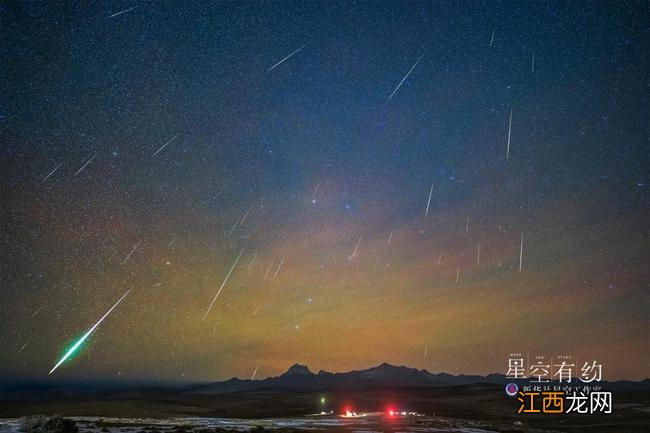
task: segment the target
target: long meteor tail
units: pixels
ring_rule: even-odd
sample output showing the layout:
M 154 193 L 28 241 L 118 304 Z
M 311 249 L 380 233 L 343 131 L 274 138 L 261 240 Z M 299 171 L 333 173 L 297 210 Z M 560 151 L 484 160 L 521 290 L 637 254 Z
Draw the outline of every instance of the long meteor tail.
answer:
M 130 291 L 129 289 L 90 329 L 69 349 L 50 371 L 47 375 L 51 374 L 77 350 L 83 343 L 88 337 L 99 325 L 117 306 L 129 293 Z

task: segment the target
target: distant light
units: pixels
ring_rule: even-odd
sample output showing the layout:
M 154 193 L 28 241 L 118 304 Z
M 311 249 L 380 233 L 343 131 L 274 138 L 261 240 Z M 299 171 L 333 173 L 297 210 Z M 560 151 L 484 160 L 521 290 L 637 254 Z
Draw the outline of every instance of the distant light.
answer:
M 386 415 L 391 418 L 399 417 L 416 416 L 421 416 L 423 415 L 419 413 L 414 411 L 399 410 L 392 408 L 391 408 L 386 411 Z
M 325 397 L 321 397 L 320 400 L 320 401 L 323 406 L 326 402 L 326 401 Z

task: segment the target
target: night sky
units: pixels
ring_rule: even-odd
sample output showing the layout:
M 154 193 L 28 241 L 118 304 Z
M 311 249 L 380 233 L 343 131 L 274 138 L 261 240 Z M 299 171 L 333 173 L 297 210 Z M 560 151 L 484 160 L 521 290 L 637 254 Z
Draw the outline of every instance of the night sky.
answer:
M 1 180 L 0 329 L 0 376 L 12 378 L 93 378 L 163 380 L 207 380 L 280 374 L 295 362 L 331 372 L 365 368 L 384 362 L 452 373 L 506 373 L 509 352 L 596 359 L 603 364 L 603 379 L 639 379 L 649 375 L 650 281 L 648 242 L 648 182 L 650 13 L 648 2 L 234 2 L 176 2 L 4 2 L 0 7 L 0 176 Z M 48 372 L 65 351 L 129 290 L 128 295 L 95 330 L 73 358 L 48 377 Z

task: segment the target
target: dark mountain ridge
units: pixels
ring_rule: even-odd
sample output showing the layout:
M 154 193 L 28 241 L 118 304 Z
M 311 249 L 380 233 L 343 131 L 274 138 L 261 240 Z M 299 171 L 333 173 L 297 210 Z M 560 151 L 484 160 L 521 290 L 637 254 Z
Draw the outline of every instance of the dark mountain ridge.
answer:
M 309 391 L 325 389 L 364 389 L 374 387 L 429 387 L 434 388 L 454 386 L 483 384 L 504 385 L 511 380 L 501 374 L 477 375 L 453 375 L 446 373 L 432 373 L 426 370 L 383 363 L 377 366 L 362 370 L 354 370 L 349 372 L 333 373 L 321 370 L 317 373 L 311 372 L 308 367 L 300 364 L 294 364 L 284 373 L 279 376 L 255 380 L 234 378 L 224 381 L 195 386 L 192 392 L 204 394 L 214 394 L 244 391 L 283 389 L 291 389 Z M 608 390 L 650 390 L 650 379 L 646 379 L 637 382 L 631 381 L 601 382 Z
M 314 373 L 305 365 L 294 364 L 284 373 L 278 376 L 261 379 L 241 379 L 234 377 L 225 381 L 205 383 L 170 383 L 97 381 L 36 382 L 0 381 L 0 401 L 31 399 L 54 399 L 63 397 L 118 398 L 153 396 L 164 394 L 179 396 L 202 395 L 206 396 L 220 394 L 253 391 L 297 391 L 314 392 L 324 390 L 362 390 L 384 388 L 438 388 L 471 385 L 504 385 L 511 380 L 500 374 L 478 375 L 453 375 L 446 373 L 432 373 L 424 369 L 419 369 L 383 363 L 377 366 L 362 370 L 336 373 L 321 371 Z M 605 390 L 650 391 L 650 378 L 638 381 L 599 382 Z
M 233 378 L 222 382 L 213 382 L 206 385 L 196 387 L 194 392 L 205 393 L 218 393 L 269 389 L 274 388 L 285 389 L 289 388 L 305 390 L 347 388 L 363 388 L 377 386 L 406 387 L 438 387 L 481 383 L 502 384 L 505 379 L 503 375 L 491 374 L 487 376 L 471 375 L 460 375 L 456 376 L 445 373 L 434 374 L 424 369 L 420 370 L 404 366 L 396 366 L 386 363 L 363 370 L 354 370 L 349 372 L 335 373 L 320 371 L 316 373 L 311 372 L 308 367 L 296 363 L 280 376 L 257 380 Z

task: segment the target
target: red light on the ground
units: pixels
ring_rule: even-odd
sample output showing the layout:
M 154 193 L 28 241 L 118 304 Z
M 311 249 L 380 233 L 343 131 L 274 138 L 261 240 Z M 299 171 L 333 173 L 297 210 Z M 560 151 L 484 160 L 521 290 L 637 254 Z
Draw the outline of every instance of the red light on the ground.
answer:
M 389 410 L 388 413 L 389 416 L 394 416 L 394 414 L 395 414 L 393 410 Z
M 348 409 L 346 409 L 345 414 L 346 417 L 352 417 L 353 415 L 352 411 L 351 411 Z

